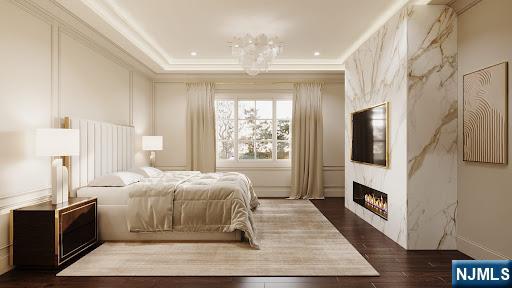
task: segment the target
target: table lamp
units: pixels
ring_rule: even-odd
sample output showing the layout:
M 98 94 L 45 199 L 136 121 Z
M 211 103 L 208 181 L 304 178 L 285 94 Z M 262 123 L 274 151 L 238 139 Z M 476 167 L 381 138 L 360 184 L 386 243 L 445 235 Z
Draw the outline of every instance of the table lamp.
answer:
M 150 158 L 150 163 L 153 168 L 155 164 L 155 157 L 156 159 L 155 151 L 158 151 L 163 150 L 163 136 L 143 136 L 142 139 L 142 149 L 145 151 L 151 151 Z
M 79 130 L 75 129 L 38 129 L 36 133 L 36 152 L 37 156 L 46 156 L 55 157 L 51 164 L 52 198 L 52 204 L 57 204 L 67 202 L 69 193 L 68 184 L 68 169 L 62 165 L 63 163 L 62 156 L 70 156 L 79 155 Z

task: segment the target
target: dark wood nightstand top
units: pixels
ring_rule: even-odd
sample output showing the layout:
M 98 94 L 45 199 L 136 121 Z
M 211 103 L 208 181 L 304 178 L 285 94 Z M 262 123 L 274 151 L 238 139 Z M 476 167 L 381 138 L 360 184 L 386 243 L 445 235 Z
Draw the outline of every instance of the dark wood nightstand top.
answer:
M 96 199 L 96 197 L 70 197 L 68 201 L 63 203 L 57 204 L 53 204 L 49 201 L 41 203 L 16 209 L 13 211 L 52 211 L 65 209 L 74 206 Z

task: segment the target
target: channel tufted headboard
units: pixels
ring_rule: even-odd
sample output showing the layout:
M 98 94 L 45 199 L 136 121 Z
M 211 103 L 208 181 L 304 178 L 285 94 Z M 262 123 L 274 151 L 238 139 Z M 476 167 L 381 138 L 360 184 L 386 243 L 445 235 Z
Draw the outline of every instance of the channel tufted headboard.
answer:
M 80 154 L 77 156 L 65 157 L 65 165 L 69 168 L 70 182 L 70 197 L 76 196 L 76 190 L 81 187 L 87 186 L 90 181 L 97 177 L 114 172 L 121 171 L 125 171 L 133 168 L 134 144 L 134 127 L 130 126 L 120 125 L 104 122 L 66 117 L 64 123 L 64 128 L 78 129 L 80 132 Z

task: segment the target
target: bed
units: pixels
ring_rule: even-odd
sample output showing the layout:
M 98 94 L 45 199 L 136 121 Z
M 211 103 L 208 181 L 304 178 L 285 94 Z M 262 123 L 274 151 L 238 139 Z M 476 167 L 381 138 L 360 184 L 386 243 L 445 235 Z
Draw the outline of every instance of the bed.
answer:
M 256 209 L 258 202 L 250 181 L 245 175 L 233 172 L 215 173 L 205 173 L 177 171 L 167 171 L 158 177 L 147 178 L 142 181 L 123 187 L 89 187 L 88 185 L 93 179 L 115 172 L 133 170 L 134 131 L 133 127 L 88 120 L 65 118 L 66 127 L 80 130 L 80 155 L 65 159 L 65 164 L 70 171 L 71 196 L 98 198 L 98 216 L 99 236 L 102 241 L 239 241 L 246 238 L 254 249 L 258 247 L 251 210 Z

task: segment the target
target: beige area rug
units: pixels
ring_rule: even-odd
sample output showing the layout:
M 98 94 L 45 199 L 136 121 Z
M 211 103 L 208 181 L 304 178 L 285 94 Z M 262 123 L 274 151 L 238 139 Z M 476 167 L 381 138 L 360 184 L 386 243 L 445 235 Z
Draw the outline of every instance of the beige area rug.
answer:
M 304 200 L 261 200 L 261 205 L 255 213 L 256 228 L 261 250 L 253 249 L 245 242 L 207 243 L 105 243 L 61 272 L 56 276 L 375 276 L 379 274 L 365 259 L 316 208 L 310 201 Z

